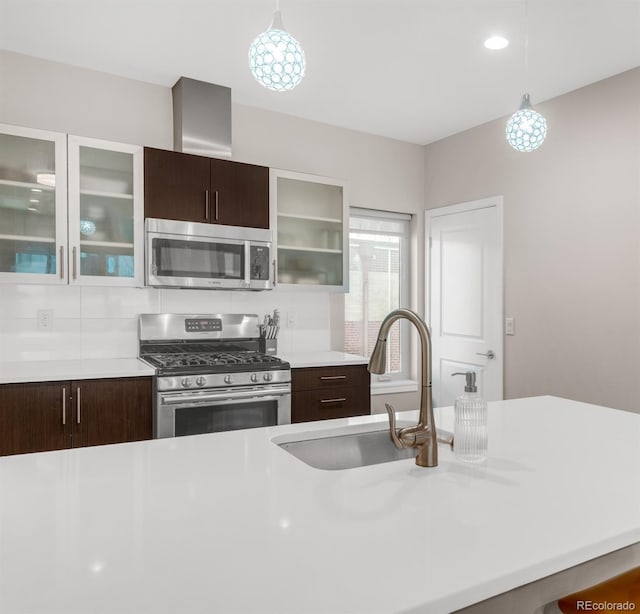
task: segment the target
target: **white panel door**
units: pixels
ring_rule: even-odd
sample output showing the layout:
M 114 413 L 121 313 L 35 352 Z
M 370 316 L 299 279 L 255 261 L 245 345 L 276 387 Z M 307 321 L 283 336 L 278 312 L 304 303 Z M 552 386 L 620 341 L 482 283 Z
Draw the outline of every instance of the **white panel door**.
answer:
M 497 197 L 427 211 L 427 239 L 429 247 L 427 257 L 427 319 L 432 333 L 433 355 L 432 369 L 434 405 L 439 406 L 451 405 L 464 388 L 464 377 L 451 377 L 454 372 L 476 371 L 479 394 L 488 400 L 501 400 L 503 396 L 503 344 L 502 321 L 503 316 L 502 211 L 502 199 Z

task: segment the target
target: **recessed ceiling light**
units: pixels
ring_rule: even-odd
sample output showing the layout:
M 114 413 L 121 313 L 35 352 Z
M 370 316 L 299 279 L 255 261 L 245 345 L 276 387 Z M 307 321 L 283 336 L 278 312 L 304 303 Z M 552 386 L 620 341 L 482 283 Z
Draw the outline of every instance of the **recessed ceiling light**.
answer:
M 501 36 L 493 36 L 484 41 L 484 45 L 487 49 L 494 50 L 500 50 L 506 48 L 510 42 L 507 39 Z

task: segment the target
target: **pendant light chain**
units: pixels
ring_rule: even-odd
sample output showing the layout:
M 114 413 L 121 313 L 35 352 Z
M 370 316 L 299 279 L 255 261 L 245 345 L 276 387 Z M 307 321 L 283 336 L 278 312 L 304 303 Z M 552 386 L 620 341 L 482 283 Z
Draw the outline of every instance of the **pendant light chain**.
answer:
M 530 86 L 529 78 L 529 27 L 528 4 L 528 0 L 525 0 L 525 60 L 525 90 Z

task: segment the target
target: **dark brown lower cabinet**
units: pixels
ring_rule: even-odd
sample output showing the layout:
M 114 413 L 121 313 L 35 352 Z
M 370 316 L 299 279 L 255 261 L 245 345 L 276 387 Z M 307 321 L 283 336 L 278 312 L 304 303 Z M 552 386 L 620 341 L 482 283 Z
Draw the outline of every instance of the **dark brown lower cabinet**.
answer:
M 0 385 L 0 455 L 16 454 L 148 439 L 152 439 L 152 378 L 148 377 L 106 379 Z
M 147 377 L 141 378 L 128 378 L 91 380 L 76 381 L 72 383 L 73 422 L 72 427 L 72 447 L 89 446 L 152 439 L 152 379 Z
M 370 376 L 366 365 L 351 365 L 347 366 L 316 367 L 292 369 L 292 423 L 366 415 L 370 413 Z
M 33 383 L 0 385 L 0 455 L 6 455 L 62 449 L 70 446 L 71 420 L 69 402 L 70 382 L 56 383 Z

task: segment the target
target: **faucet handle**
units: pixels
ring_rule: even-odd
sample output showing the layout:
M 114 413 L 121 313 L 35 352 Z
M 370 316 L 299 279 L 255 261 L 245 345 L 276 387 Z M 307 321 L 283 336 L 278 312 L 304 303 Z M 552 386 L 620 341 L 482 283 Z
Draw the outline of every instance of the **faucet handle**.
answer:
M 391 438 L 395 446 L 399 449 L 401 449 L 405 447 L 403 443 L 398 436 L 396 430 L 395 409 L 389 404 L 385 402 L 385 407 L 388 414 L 389 420 L 390 432 Z

